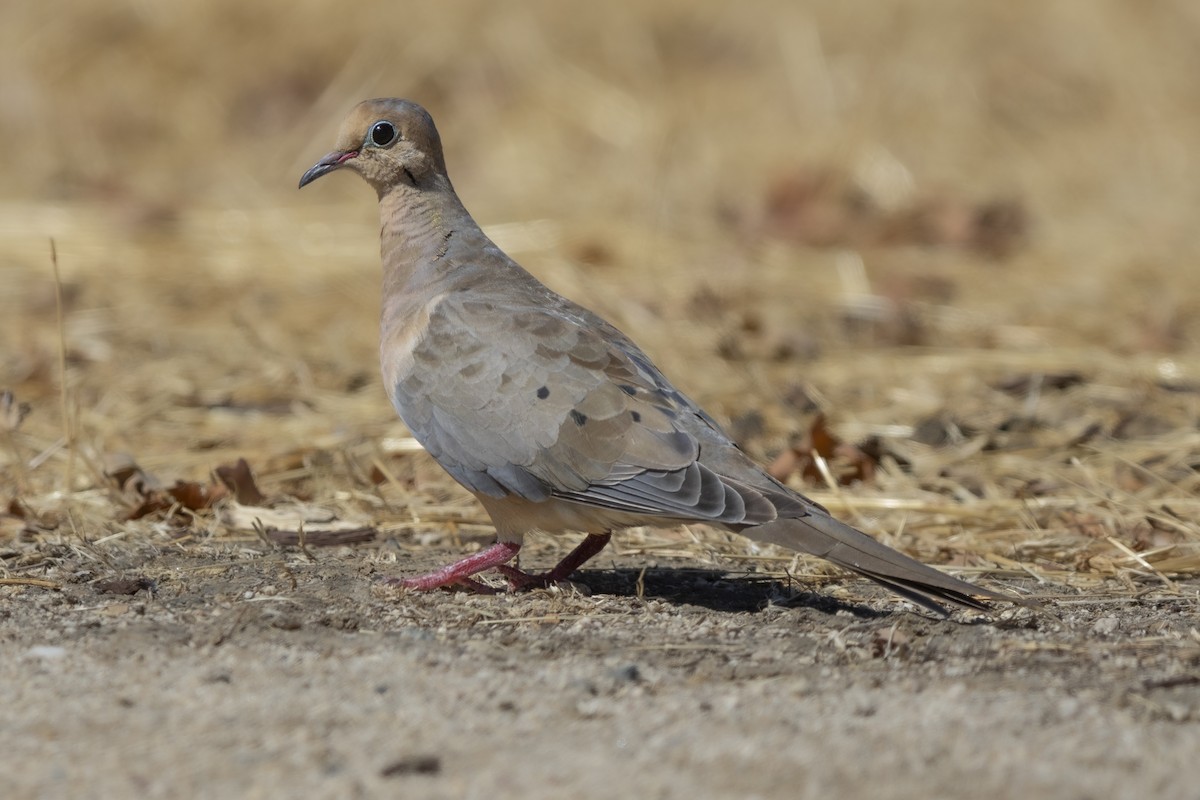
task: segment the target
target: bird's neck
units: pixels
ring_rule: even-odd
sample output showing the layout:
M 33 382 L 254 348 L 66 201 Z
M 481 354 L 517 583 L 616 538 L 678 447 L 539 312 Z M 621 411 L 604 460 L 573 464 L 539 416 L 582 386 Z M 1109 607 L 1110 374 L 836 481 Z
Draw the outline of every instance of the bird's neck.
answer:
M 380 197 L 381 231 L 381 251 L 385 297 L 418 294 L 454 280 L 454 260 L 446 257 L 451 248 L 458 249 L 466 245 L 479 246 L 486 237 L 466 211 L 446 180 L 446 185 L 431 189 L 400 185 Z
M 445 185 L 427 189 L 398 184 L 380 197 L 383 286 L 381 314 L 381 358 L 385 385 L 394 403 L 403 416 L 403 404 L 395 394 L 399 377 L 412 367 L 412 352 L 426 331 L 430 314 L 439 299 L 476 281 L 479 273 L 475 260 L 462 255 L 476 253 L 493 246 L 463 207 L 446 180 Z

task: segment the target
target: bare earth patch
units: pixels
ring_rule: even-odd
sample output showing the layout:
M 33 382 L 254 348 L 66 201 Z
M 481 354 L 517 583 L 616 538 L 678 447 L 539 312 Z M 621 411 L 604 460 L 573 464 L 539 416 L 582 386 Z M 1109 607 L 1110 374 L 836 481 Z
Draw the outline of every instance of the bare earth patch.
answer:
M 582 572 L 578 588 L 491 597 L 444 593 L 398 597 L 371 587 L 382 566 L 356 550 L 322 554 L 316 563 L 290 552 L 240 545 L 121 552 L 99 570 L 69 558 L 46 574 L 64 579 L 62 589 L 10 589 L 1 628 L 6 654 L 0 674 L 8 690 L 6 748 L 9 795 L 276 796 L 289 785 L 322 796 L 405 794 L 449 798 L 557 791 L 592 797 L 845 795 L 873 785 L 889 797 L 956 796 L 965 784 L 986 796 L 1050 796 L 1070 788 L 1069 796 L 1134 796 L 1149 786 L 1162 796 L 1187 796 L 1200 711 L 1200 639 L 1194 625 L 1194 601 L 1158 591 L 1091 595 L 1053 604 L 1053 612 L 1002 611 L 995 620 L 940 620 L 905 611 L 860 580 L 848 602 L 775 581 L 667 560 L 646 569 L 646 559 L 618 558 L 610 568 Z M 150 587 L 108 586 L 97 577 L 111 569 Z M 404 567 L 429 568 L 452 553 L 434 550 Z

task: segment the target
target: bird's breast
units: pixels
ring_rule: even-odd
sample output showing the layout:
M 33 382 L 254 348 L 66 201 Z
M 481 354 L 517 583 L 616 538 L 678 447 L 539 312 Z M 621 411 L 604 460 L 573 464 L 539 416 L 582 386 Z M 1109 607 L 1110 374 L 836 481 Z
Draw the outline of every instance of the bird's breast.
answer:
M 382 378 L 389 398 L 400 414 L 404 417 L 403 398 L 398 396 L 397 387 L 414 368 L 414 352 L 428 335 L 432 314 L 445 295 L 437 294 L 424 303 L 414 305 L 396 301 L 384 303 L 381 324 L 381 339 L 380 350 Z

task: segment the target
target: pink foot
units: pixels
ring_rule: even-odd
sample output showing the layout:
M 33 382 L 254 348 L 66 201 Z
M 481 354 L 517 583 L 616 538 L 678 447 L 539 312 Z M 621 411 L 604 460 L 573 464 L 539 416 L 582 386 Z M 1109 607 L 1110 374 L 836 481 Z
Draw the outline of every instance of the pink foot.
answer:
M 419 591 L 428 591 L 436 588 L 460 586 L 479 593 L 487 594 L 496 593 L 496 590 L 470 577 L 491 568 L 500 566 L 515 556 L 521 547 L 520 543 L 512 542 L 498 542 L 486 549 L 452 564 L 424 575 L 411 578 L 387 578 L 382 581 L 388 584 L 398 584 L 402 587 Z

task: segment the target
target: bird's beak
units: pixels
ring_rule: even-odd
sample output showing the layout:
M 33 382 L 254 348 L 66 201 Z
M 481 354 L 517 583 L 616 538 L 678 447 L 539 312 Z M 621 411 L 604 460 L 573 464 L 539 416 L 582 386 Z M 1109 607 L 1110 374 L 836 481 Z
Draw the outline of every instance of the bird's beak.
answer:
M 357 150 L 349 151 L 335 151 L 328 154 L 321 159 L 301 177 L 299 184 L 300 189 L 323 175 L 340 168 L 343 164 L 359 155 Z

